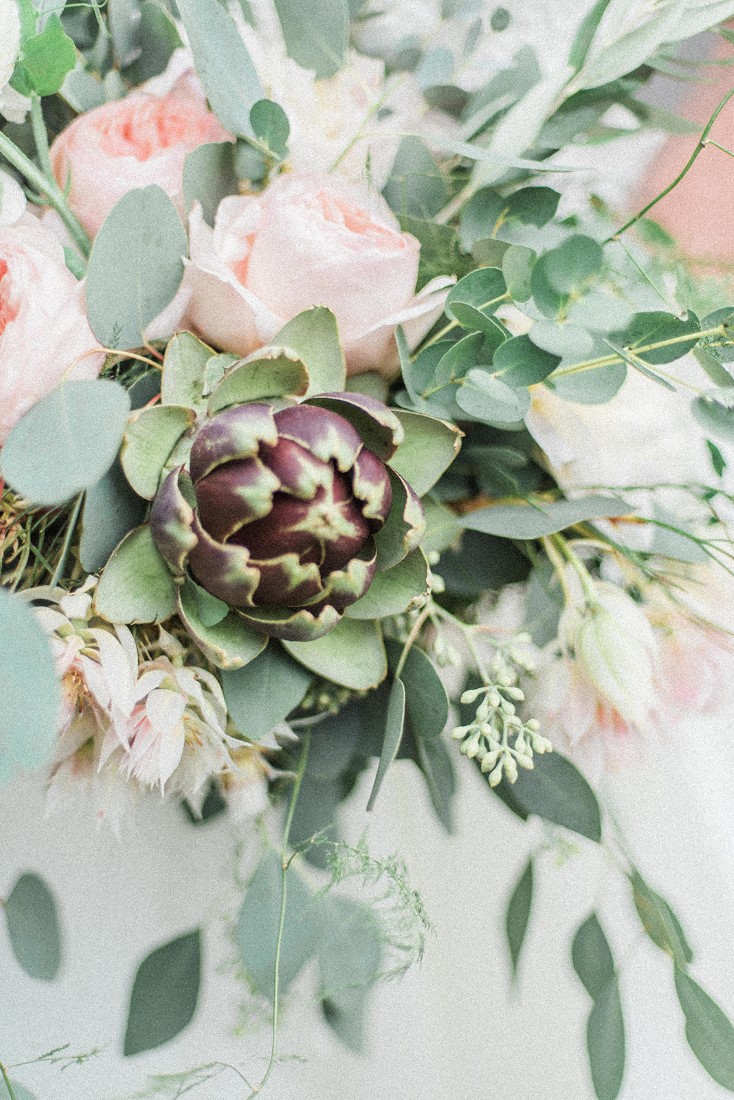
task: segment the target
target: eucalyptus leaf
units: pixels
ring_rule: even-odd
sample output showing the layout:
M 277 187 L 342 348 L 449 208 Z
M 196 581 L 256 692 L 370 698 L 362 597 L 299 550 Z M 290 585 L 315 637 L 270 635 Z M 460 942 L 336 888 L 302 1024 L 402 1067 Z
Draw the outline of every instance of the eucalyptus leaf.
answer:
M 238 180 L 235 165 L 235 145 L 231 142 L 217 142 L 200 145 L 189 153 L 184 163 L 183 182 L 183 191 L 186 208 L 189 212 L 194 204 L 198 201 L 202 208 L 203 217 L 209 226 L 213 225 L 217 209 L 222 199 L 228 196 L 236 194 L 238 190 Z
M 432 741 L 438 739 L 447 724 L 449 716 L 449 702 L 446 690 L 432 662 L 425 652 L 414 645 L 408 653 L 400 675 L 405 687 L 406 697 L 406 713 L 410 728 L 417 740 Z M 399 642 L 390 641 L 387 645 L 390 668 L 396 668 L 401 657 L 402 647 Z
M 351 1050 L 362 1051 L 364 1039 L 364 1022 L 369 988 L 378 979 L 382 954 L 382 936 L 378 918 L 369 906 L 351 899 L 327 893 L 316 898 L 316 916 L 319 926 L 318 954 L 320 973 L 320 994 L 325 1020 L 336 1034 Z
M 172 1040 L 192 1021 L 198 1001 L 202 964 L 201 932 L 196 930 L 173 940 L 156 949 L 143 960 L 136 974 L 130 1000 L 124 1044 L 124 1055 L 128 1057 L 160 1046 Z
M 531 279 L 532 271 L 537 258 L 536 253 L 531 249 L 523 245 L 510 245 L 501 257 L 501 267 L 507 286 L 508 293 L 515 302 L 526 302 L 532 295 Z
M 614 963 L 610 947 L 596 915 L 592 913 L 576 932 L 572 946 L 572 962 L 575 970 L 590 997 L 595 1000 L 600 996 L 614 976 Z
M 616 973 L 599 994 L 594 1003 L 587 1024 L 587 1046 L 594 1090 L 598 1100 L 616 1100 L 622 1087 L 625 1065 L 625 1033 L 618 981 Z
M 216 0 L 177 0 L 177 5 L 188 37 L 196 68 L 212 108 L 224 127 L 233 134 L 253 137 L 250 114 L 253 105 L 265 96 L 257 72 L 235 23 L 228 11 Z
M 722 1010 L 684 970 L 677 966 L 674 970 L 676 992 L 686 1020 L 686 1038 L 695 1056 L 709 1075 L 719 1084 L 734 1093 L 734 1028 Z
M 399 677 L 395 676 L 390 693 L 387 714 L 384 742 L 374 781 L 367 804 L 367 811 L 372 810 L 387 772 L 397 756 L 404 730 L 406 706 L 406 695 L 405 686 Z
M 276 643 L 271 641 L 266 648 L 245 667 L 232 671 L 223 671 L 221 675 L 223 689 L 228 711 L 233 722 L 241 734 L 253 741 L 259 741 L 288 716 L 290 712 L 300 704 L 313 678 L 311 673 L 295 661 Z
M 684 968 L 692 961 L 693 955 L 680 923 L 667 902 L 649 886 L 637 870 L 633 869 L 630 875 L 634 904 L 643 927 L 651 940 L 663 951 L 671 957 L 677 966 Z
M 317 0 L 306 6 L 299 0 L 275 0 L 275 7 L 282 26 L 287 53 L 301 67 L 313 71 L 319 79 L 332 76 L 342 68 L 346 61 L 349 39 L 350 14 L 347 0 Z
M 493 371 L 501 381 L 514 387 L 530 386 L 545 380 L 559 364 L 560 356 L 548 350 L 544 350 L 526 335 L 522 335 L 509 339 L 497 349 L 492 362 Z
M 505 918 L 505 932 L 510 954 L 513 978 L 517 977 L 518 967 L 520 956 L 528 928 L 532 907 L 534 883 L 534 876 L 533 859 L 530 858 L 513 890 L 508 903 Z
M 17 768 L 30 771 L 46 763 L 52 757 L 56 744 L 60 694 L 53 656 L 48 640 L 39 622 L 26 602 L 5 589 L 0 589 L 0 682 L 3 686 L 3 704 L 0 713 L 0 778 L 10 777 Z M 33 700 L 33 707 L 28 706 L 28 700 Z
M 287 143 L 290 132 L 290 126 L 286 113 L 278 103 L 269 99 L 261 99 L 254 103 L 250 112 L 250 123 L 257 138 L 273 157 L 278 160 L 282 160 L 287 154 Z
M 442 738 L 427 739 L 419 736 L 414 736 L 416 752 L 416 761 L 425 779 L 430 798 L 438 819 L 448 833 L 453 833 L 454 827 L 452 801 L 456 791 L 457 782 L 453 760 L 454 756 Z
M 188 240 L 176 208 L 163 190 L 155 184 L 129 192 L 120 199 L 104 222 L 95 239 L 89 262 L 86 285 L 87 312 L 92 330 L 104 346 L 113 349 L 131 349 L 144 345 L 146 327 L 170 304 L 179 288 L 184 272 L 183 260 L 188 254 Z
M 355 690 L 369 690 L 380 684 L 387 674 L 387 659 L 379 625 L 373 622 L 344 619 L 324 637 L 308 642 L 283 642 L 284 648 L 304 667 L 330 681 Z
M 580 499 L 547 502 L 512 504 L 500 504 L 470 512 L 460 517 L 459 522 L 468 529 L 504 538 L 517 539 L 537 539 L 563 530 L 573 525 L 597 518 L 617 517 L 630 514 L 632 507 L 618 497 L 591 495 Z
M 388 181 L 383 190 L 383 195 L 395 213 L 430 219 L 446 205 L 450 197 L 447 183 L 430 152 L 418 137 L 410 135 L 403 138 L 398 148 Z
M 543 258 L 545 275 L 552 287 L 562 295 L 577 294 L 585 290 L 592 279 L 600 273 L 603 263 L 603 252 L 601 246 L 592 238 L 582 235 L 571 236 L 559 246 L 545 254 Z
M 557 395 L 565 400 L 582 404 L 602 404 L 611 400 L 621 388 L 626 379 L 627 371 L 626 363 L 623 362 L 572 374 L 551 376 L 546 383 Z M 564 362 L 561 367 L 566 368 Z
M 155 545 L 148 524 L 134 529 L 125 537 L 112 554 L 102 574 L 95 593 L 94 601 L 96 612 L 102 617 L 113 623 L 144 623 L 165 621 L 176 612 L 176 587 L 169 570 Z
M 527 389 L 510 385 L 490 372 L 479 368 L 472 368 L 457 391 L 456 400 L 462 410 L 471 415 L 475 419 L 494 424 L 518 424 L 530 409 L 531 399 Z
M 131 488 L 117 459 L 105 475 L 86 492 L 82 517 L 82 531 L 79 549 L 79 555 L 82 566 L 89 573 L 100 573 L 117 545 L 132 529 L 141 524 L 144 518 L 145 503 Z
M 66 34 L 58 14 L 55 12 L 48 16 L 43 30 L 26 41 L 23 45 L 19 66 L 24 80 L 28 82 L 29 90 L 40 96 L 52 96 L 60 90 L 68 73 L 74 69 L 77 61 L 76 48 L 71 38 Z
M 24 873 L 16 882 L 3 906 L 11 946 L 17 962 L 30 977 L 45 981 L 52 981 L 57 977 L 61 962 L 61 937 L 56 903 L 49 888 L 42 878 L 32 873 Z
M 553 753 L 536 758 L 534 768 L 530 770 L 521 769 L 516 782 L 508 785 L 505 779 L 494 791 L 502 798 L 507 792 L 515 804 L 527 815 L 534 814 L 597 842 L 601 840 L 601 815 L 596 796 L 586 780 L 570 761 L 555 750 Z
M 38 1100 L 37 1096 L 15 1080 L 11 1078 L 10 1082 L 13 1092 L 12 1100 Z M 1 1077 L 0 1080 L 0 1100 L 11 1100 L 10 1094 Z
M 729 443 L 734 442 L 734 389 L 727 388 L 709 392 L 694 399 L 691 406 L 694 417 L 703 428 L 716 439 Z
M 273 850 L 264 856 L 247 887 L 238 918 L 236 934 L 240 956 L 249 980 L 255 991 L 273 1001 L 275 964 L 281 904 L 283 873 L 280 858 Z M 284 993 L 303 966 L 315 952 L 317 943 L 317 929 L 310 917 L 311 893 L 302 876 L 291 867 L 287 872 L 287 897 L 279 966 L 279 992 Z
M 112 466 L 121 441 L 130 407 L 128 394 L 119 384 L 108 380 L 80 381 L 66 381 L 32 406 L 11 431 L 2 450 L 1 462 L 3 476 L 17 494 L 34 504 L 50 506 L 62 503 L 98 482 Z

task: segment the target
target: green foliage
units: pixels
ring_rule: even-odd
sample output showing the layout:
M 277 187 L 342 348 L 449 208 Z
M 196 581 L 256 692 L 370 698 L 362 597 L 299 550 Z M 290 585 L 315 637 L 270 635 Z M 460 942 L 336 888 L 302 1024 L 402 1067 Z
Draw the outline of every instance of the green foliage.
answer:
M 418 495 L 422 496 L 431 489 L 454 460 L 461 446 L 462 432 L 454 425 L 438 419 L 396 409 L 396 414 L 404 430 L 405 438 L 390 461 L 390 466 L 405 479 Z
M 80 562 L 88 573 L 98 573 L 103 569 L 116 546 L 132 529 L 141 524 L 144 518 L 145 503 L 132 490 L 117 459 L 105 475 L 87 491 L 82 516 L 82 531 L 79 549 Z
M 172 576 L 155 545 L 148 524 L 132 530 L 116 548 L 107 562 L 95 593 L 95 609 L 100 616 L 114 623 L 163 622 L 176 611 L 176 593 Z
M 209 412 L 215 413 L 228 406 L 282 396 L 305 396 L 310 383 L 308 372 L 301 359 L 288 349 L 279 347 L 266 347 L 259 350 L 242 362 L 234 365 L 214 388 L 209 399 Z
M 237 939 L 240 957 L 254 991 L 272 1001 L 274 997 L 274 977 L 282 892 L 282 870 L 279 856 L 273 850 L 264 856 L 248 885 L 238 918 Z M 280 954 L 279 977 L 279 991 L 283 994 L 316 949 L 318 928 L 310 918 L 311 892 L 303 877 L 292 868 L 287 871 L 287 900 Z
M 625 1063 L 625 1035 L 618 981 L 610 948 L 596 914 L 592 914 L 578 929 L 572 945 L 572 956 L 574 968 L 594 1003 L 587 1024 L 587 1046 L 594 1089 L 597 1100 L 616 1100 L 622 1085 Z
M 221 679 L 228 711 L 235 726 L 242 735 L 253 741 L 259 741 L 289 715 L 301 702 L 312 680 L 312 675 L 301 665 L 295 662 L 277 643 L 272 642 L 245 667 L 232 671 L 223 671 Z
M 161 397 L 163 405 L 181 405 L 201 412 L 207 406 L 204 398 L 207 365 L 213 356 L 212 350 L 190 333 L 182 332 L 176 334 L 169 343 L 165 353 L 161 382 Z
M 369 989 L 379 975 L 382 956 L 382 934 L 378 918 L 370 907 L 351 899 L 326 893 L 317 898 L 318 930 L 318 949 L 320 972 L 320 999 L 325 1020 L 347 1047 L 357 1051 L 363 1051 L 365 1016 Z
M 517 977 L 518 967 L 520 956 L 528 928 L 532 907 L 534 883 L 534 874 L 533 859 L 530 857 L 514 888 L 508 902 L 505 917 L 505 932 L 510 955 L 513 978 Z
M 48 886 L 39 876 L 32 873 L 24 873 L 16 882 L 3 907 L 11 946 L 17 962 L 29 976 L 44 981 L 52 981 L 57 977 L 61 963 L 61 937 L 55 900 Z
M 208 660 L 218 668 L 226 670 L 236 670 L 247 665 L 262 653 L 268 642 L 267 637 L 252 630 L 237 612 L 213 597 L 188 577 L 184 584 L 177 590 L 177 608 L 179 617 L 198 647 Z M 212 605 L 220 607 L 219 612 L 211 616 Z
M 288 322 L 273 339 L 272 346 L 290 349 L 298 356 L 305 366 L 311 379 L 307 397 L 323 393 L 344 391 L 346 378 L 346 366 L 334 315 L 323 306 L 304 311 Z
M 334 629 L 324 636 L 314 641 L 302 642 L 283 642 L 284 648 L 306 669 L 335 683 L 356 690 L 366 690 L 376 687 L 384 678 L 387 672 L 387 662 L 379 624 L 366 621 L 343 619 Z
M 123 1052 L 126 1057 L 159 1047 L 176 1037 L 190 1022 L 196 1010 L 201 978 L 201 931 L 197 930 L 181 936 L 156 949 L 143 960 L 136 974 L 130 1000 Z
M 185 203 L 188 211 L 198 201 L 201 205 L 204 218 L 208 225 L 213 225 L 217 209 L 222 199 L 237 193 L 238 183 L 235 161 L 235 146 L 230 142 L 205 143 L 189 153 L 184 164 L 183 189 Z
M 53 12 L 47 19 L 42 31 L 24 39 L 12 81 L 13 87 L 22 94 L 27 95 L 34 93 L 40 96 L 50 96 L 59 91 L 67 74 L 75 67 L 77 58 L 75 45 L 71 38 L 66 34 L 58 14 Z
M 731 443 L 734 439 L 734 390 L 727 389 L 713 391 L 695 398 L 691 406 L 694 417 L 707 433 L 724 442 Z
M 168 403 L 136 411 L 128 423 L 123 440 L 120 458 L 122 468 L 130 485 L 140 497 L 151 501 L 155 496 L 165 467 L 174 448 L 183 434 L 193 426 L 196 414 L 189 408 Z
M 86 287 L 87 310 L 92 331 L 106 348 L 128 349 L 142 346 L 145 342 L 145 329 L 174 298 L 183 277 L 183 260 L 188 254 L 188 240 L 176 208 L 162 189 L 154 184 L 130 192 L 122 197 L 105 221 L 95 239 L 89 263 Z
M 225 128 L 233 134 L 245 137 L 253 137 L 250 113 L 253 105 L 264 97 L 263 89 L 251 58 L 232 18 L 218 0 L 177 0 L 179 12 L 188 36 L 196 67 L 212 108 Z
M 404 730 L 406 705 L 406 690 L 403 681 L 396 675 L 393 681 L 389 697 L 386 719 L 385 734 L 377 771 L 367 804 L 367 811 L 372 810 L 387 772 L 397 756 Z
M 514 784 L 508 784 L 506 779 L 493 789 L 512 811 L 522 818 L 535 814 L 546 820 L 562 826 L 596 842 L 601 841 L 601 813 L 595 794 L 585 779 L 570 761 L 555 751 L 536 760 L 533 770 L 521 769 Z
M 504 538 L 519 539 L 537 539 L 561 531 L 570 526 L 596 518 L 626 515 L 632 511 L 631 507 L 619 498 L 591 495 L 578 500 L 539 501 L 527 504 L 500 504 L 470 512 L 461 517 L 460 523 L 467 529 Z
M 633 869 L 630 875 L 634 904 L 643 927 L 650 939 L 663 951 L 671 957 L 677 966 L 685 968 L 692 960 L 693 955 L 678 919 L 667 902 L 648 885 L 637 870 Z
M 94 486 L 107 472 L 114 462 L 126 423 L 130 405 L 128 395 L 122 387 L 109 380 L 92 381 L 66 381 L 32 406 L 10 432 L 2 452 L 2 472 L 6 480 L 18 495 L 37 505 L 53 505 L 65 502 L 83 490 Z
M 734 1093 L 734 1027 L 719 1007 L 685 970 L 675 965 L 674 972 L 676 993 L 685 1017 L 686 1029 L 686 1038 L 695 1056 L 709 1075 L 719 1084 L 729 1091 Z
M 317 77 L 324 78 L 334 75 L 345 64 L 348 46 L 350 13 L 347 0 L 316 0 L 306 8 L 299 0 L 275 0 L 275 5 L 281 24 L 287 52 L 302 67 L 314 71 Z
M 396 213 L 429 220 L 445 206 L 449 198 L 449 190 L 445 179 L 431 154 L 419 138 L 411 135 L 403 138 L 398 148 L 388 181 L 383 190 L 384 197 Z
M 427 595 L 429 584 L 429 567 L 424 553 L 419 547 L 392 568 L 377 574 L 364 596 L 346 609 L 345 617 L 356 619 L 368 619 L 385 618 L 401 614 L 415 606 Z
M 4 589 L 0 589 L 0 681 L 3 686 L 3 705 L 0 714 L 0 783 L 7 781 L 17 769 L 32 770 L 46 763 L 52 755 L 55 747 L 60 694 L 52 653 L 45 634 L 27 603 Z M 34 705 L 29 709 L 28 702 L 31 698 Z
M 284 159 L 287 154 L 287 143 L 290 132 L 290 125 L 286 114 L 279 104 L 269 99 L 262 99 L 253 104 L 250 113 L 250 122 L 255 136 L 273 158 L 279 161 Z

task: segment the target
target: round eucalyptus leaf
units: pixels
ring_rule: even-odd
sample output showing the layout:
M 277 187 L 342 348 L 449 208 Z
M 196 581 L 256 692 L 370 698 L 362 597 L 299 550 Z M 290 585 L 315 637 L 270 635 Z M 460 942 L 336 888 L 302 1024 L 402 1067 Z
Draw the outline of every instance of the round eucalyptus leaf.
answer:
M 12 430 L 2 451 L 2 475 L 18 495 L 36 505 L 51 506 L 62 503 L 98 482 L 113 464 L 124 432 L 130 407 L 129 395 L 119 384 L 108 380 L 92 381 L 67 381 L 32 406 Z
M 164 621 L 176 612 L 176 587 L 170 572 L 153 541 L 148 524 L 136 528 L 127 535 L 112 554 L 103 572 L 96 590 L 94 600 L 96 612 L 102 617 L 113 623 L 144 623 Z
M 126 1057 L 161 1046 L 176 1037 L 191 1022 L 197 1005 L 201 976 L 201 932 L 197 930 L 179 937 L 156 949 L 143 960 L 136 974 L 130 1000 L 123 1053 Z
M 18 879 L 5 903 L 4 909 L 11 946 L 18 963 L 29 976 L 44 981 L 51 981 L 56 978 L 61 964 L 61 938 L 55 900 L 48 886 L 39 876 L 26 872 Z
M 331 631 L 317 640 L 306 642 L 283 642 L 284 648 L 304 667 L 330 681 L 355 690 L 368 690 L 377 686 L 387 675 L 387 659 L 379 625 L 373 622 L 344 619 Z

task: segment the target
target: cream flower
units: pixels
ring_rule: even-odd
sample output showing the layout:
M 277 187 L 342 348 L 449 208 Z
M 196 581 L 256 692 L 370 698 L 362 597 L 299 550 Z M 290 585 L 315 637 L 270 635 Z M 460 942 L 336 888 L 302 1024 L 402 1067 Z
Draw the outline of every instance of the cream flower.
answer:
M 29 108 L 29 100 L 15 91 L 9 84 L 18 56 L 20 45 L 20 16 L 16 0 L 0 0 L 0 115 L 12 123 L 22 123 Z

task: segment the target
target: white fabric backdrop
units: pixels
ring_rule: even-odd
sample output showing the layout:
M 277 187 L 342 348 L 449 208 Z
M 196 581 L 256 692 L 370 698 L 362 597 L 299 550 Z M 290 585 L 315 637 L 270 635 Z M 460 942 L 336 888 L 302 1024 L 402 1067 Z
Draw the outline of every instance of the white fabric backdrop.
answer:
M 644 939 L 617 874 L 590 844 L 559 868 L 550 854 L 541 858 L 536 879 L 537 896 L 517 994 L 510 991 L 502 924 L 505 901 L 529 851 L 544 835 L 538 823 L 523 826 L 509 815 L 468 765 L 463 765 L 457 836 L 448 839 L 431 819 L 420 779 L 409 763 L 396 765 L 368 827 L 374 853 L 403 852 L 435 926 L 422 965 L 403 980 L 377 987 L 371 1000 L 369 1045 L 365 1057 L 354 1056 L 335 1041 L 310 1005 L 313 975 L 305 972 L 287 999 L 280 1053 L 307 1059 L 280 1063 L 265 1094 L 281 1100 L 363 1100 L 400 1095 L 401 1100 L 474 1100 L 487 1096 L 511 1100 L 592 1100 L 583 1047 L 589 1001 L 569 966 L 570 942 L 575 929 L 595 904 L 619 959 L 623 957 L 622 994 L 627 1024 L 628 1068 L 621 1100 L 713 1100 L 728 1094 L 705 1075 L 687 1049 L 667 958 Z M 12 1064 L 69 1041 L 75 1051 L 104 1045 L 104 1051 L 85 1065 L 62 1072 L 38 1065 L 15 1074 L 43 1100 L 116 1100 L 144 1087 L 147 1073 L 171 1072 L 214 1059 L 247 1063 L 248 1076 L 258 1079 L 270 1038 L 262 1021 L 233 1036 L 240 991 L 227 974 L 212 974 L 228 950 L 221 923 L 211 920 L 231 894 L 236 837 L 225 819 L 194 829 L 175 810 L 152 799 L 144 806 L 137 829 L 122 846 L 107 834 L 90 832 L 77 812 L 44 823 L 40 786 L 29 781 L 5 791 L 0 811 L 3 851 L 0 896 L 9 889 L 18 873 L 29 868 L 47 877 L 60 898 L 66 949 L 62 977 L 51 986 L 26 978 L 14 961 L 5 935 L 0 935 L 0 969 L 3 991 L 0 1025 L 0 1059 Z M 734 815 L 731 795 L 734 765 L 730 715 L 689 730 L 700 750 L 694 767 L 679 735 L 655 749 L 646 762 L 609 782 L 607 794 L 634 855 L 652 884 L 674 904 L 695 951 L 693 974 L 734 1018 Z M 207 939 L 207 984 L 194 1024 L 166 1048 L 128 1060 L 120 1057 L 126 1003 L 136 964 L 152 947 L 204 920 L 212 924 Z M 209 1100 L 243 1100 L 245 1087 L 227 1074 L 192 1095 Z M 365 825 L 366 782 L 354 795 L 347 815 L 349 839 L 357 839 Z

